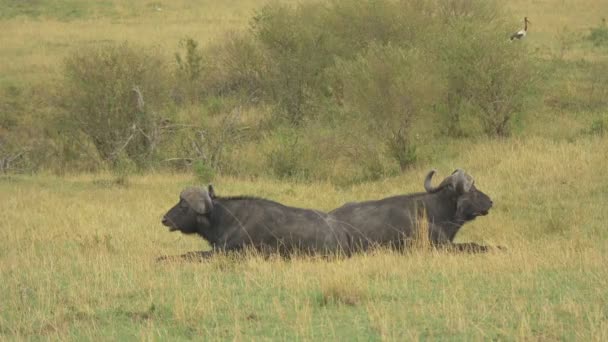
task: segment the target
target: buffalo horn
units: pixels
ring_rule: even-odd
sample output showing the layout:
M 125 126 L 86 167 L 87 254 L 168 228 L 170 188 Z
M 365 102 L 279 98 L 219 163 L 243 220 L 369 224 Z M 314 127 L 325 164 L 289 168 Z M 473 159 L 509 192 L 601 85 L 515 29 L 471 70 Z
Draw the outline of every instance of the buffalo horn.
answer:
M 430 193 L 432 193 L 438 191 L 438 189 L 433 187 L 431 183 L 432 179 L 432 178 L 436 172 L 436 169 L 431 169 L 425 178 L 424 185 L 425 190 Z
M 461 169 L 457 169 L 451 176 L 454 187 L 454 188 L 459 190 L 459 192 L 463 193 L 468 192 L 471 188 L 473 184 L 474 180 Z
M 184 199 L 193 210 L 200 214 L 204 214 L 210 212 L 213 205 L 210 197 L 208 192 L 201 188 L 192 187 L 190 188 L 185 188 L 180 195 L 181 198 Z
M 431 184 L 431 180 L 436 171 L 437 170 L 433 169 L 427 175 L 425 179 L 424 185 L 425 189 L 428 193 L 433 193 L 437 192 L 441 190 L 445 187 L 453 183 L 452 178 L 452 176 L 448 177 L 441 182 L 439 186 L 435 187 L 434 188 Z

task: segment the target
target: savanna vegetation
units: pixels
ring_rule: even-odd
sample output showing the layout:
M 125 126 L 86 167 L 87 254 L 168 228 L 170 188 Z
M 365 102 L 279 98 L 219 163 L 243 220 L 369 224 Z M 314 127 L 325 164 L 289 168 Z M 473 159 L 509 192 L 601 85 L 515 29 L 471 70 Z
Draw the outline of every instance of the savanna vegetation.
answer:
M 0 262 L 0 338 L 9 340 L 36 339 L 248 340 L 256 339 L 413 340 L 606 340 L 608 336 L 607 247 L 608 191 L 608 29 L 604 17 L 608 4 L 595 0 L 547 2 L 459 0 L 441 1 L 393 0 L 355 1 L 172 1 L 0 1 Z M 330 210 L 349 201 L 372 199 L 421 190 L 423 177 L 434 166 L 442 177 L 460 166 L 477 178 L 476 186 L 491 196 L 495 204 L 489 215 L 464 226 L 457 240 L 507 246 L 507 251 L 478 255 L 446 254 L 420 247 L 406 254 L 382 251 L 337 260 L 220 257 L 205 263 L 154 263 L 155 257 L 207 248 L 200 239 L 168 233 L 159 221 L 184 186 L 213 181 L 220 195 L 256 195 L 296 206 Z M 508 36 L 522 27 L 524 15 L 532 22 L 525 40 L 510 42 Z

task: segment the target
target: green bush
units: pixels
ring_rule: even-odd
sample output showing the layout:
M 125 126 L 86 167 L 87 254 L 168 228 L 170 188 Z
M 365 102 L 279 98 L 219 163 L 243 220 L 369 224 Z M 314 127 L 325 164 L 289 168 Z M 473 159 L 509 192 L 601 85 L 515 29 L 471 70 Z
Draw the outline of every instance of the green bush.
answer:
M 183 53 L 175 52 L 176 68 L 176 76 L 177 83 L 173 98 L 179 102 L 186 100 L 190 102 L 196 102 L 200 101 L 202 91 L 200 82 L 202 77 L 204 65 L 203 56 L 198 46 L 198 42 L 191 38 L 184 38 L 179 43 L 179 47 L 183 49 Z
M 196 177 L 199 183 L 206 184 L 211 182 L 215 176 L 215 172 L 212 167 L 201 160 L 198 160 L 193 163 L 193 170 Z
M 310 176 L 310 167 L 314 167 L 314 165 L 308 165 L 307 162 L 310 158 L 309 151 L 306 144 L 302 142 L 298 134 L 295 130 L 280 130 L 275 133 L 276 147 L 267 155 L 268 165 L 273 175 L 281 179 L 307 180 Z
M 11 172 L 23 172 L 28 170 L 28 155 L 31 147 L 30 144 L 23 144 L 22 141 L 31 141 L 26 133 L 20 129 L 22 126 L 20 118 L 26 110 L 27 102 L 27 97 L 23 90 L 15 85 L 10 85 L 0 88 L 0 174 Z
M 605 116 L 600 116 L 594 119 L 589 126 L 589 128 L 582 129 L 580 132 L 580 135 L 586 135 L 603 137 L 608 135 L 608 115 L 603 115 Z
M 529 91 L 534 85 L 531 63 L 532 59 L 524 41 L 511 43 L 505 33 L 510 31 L 503 19 L 502 10 L 497 3 L 477 0 L 462 1 L 452 0 L 439 3 L 440 12 L 441 34 L 431 43 L 431 47 L 441 59 L 438 65 L 443 82 L 443 93 L 438 108 L 444 119 L 443 129 L 451 136 L 469 135 L 470 127 L 462 127 L 462 121 L 473 115 L 488 136 L 509 136 L 511 128 L 510 124 L 514 116 L 520 113 Z
M 217 103 L 217 112 L 211 111 L 208 104 L 191 105 L 180 108 L 174 116 L 175 120 L 162 128 L 163 138 L 158 148 L 162 158 L 162 165 L 180 171 L 194 171 L 195 175 L 199 175 L 204 178 L 210 178 L 222 172 L 238 169 L 238 165 L 228 165 L 232 162 L 239 163 L 228 158 L 232 149 L 236 148 L 244 141 L 248 140 L 250 130 L 248 125 L 242 122 L 243 111 L 248 111 L 237 101 L 232 102 L 230 98 L 222 98 L 222 104 Z M 219 99 L 213 97 L 209 99 Z
M 590 33 L 589 34 L 588 39 L 596 46 L 608 46 L 608 26 L 606 23 L 606 19 L 602 17 L 602 21 L 601 23 L 598 27 L 592 28 Z
M 264 53 L 264 63 L 258 66 L 265 76 L 261 83 L 264 99 L 276 104 L 278 116 L 293 124 L 299 124 L 304 120 L 324 111 L 325 98 L 331 98 L 334 94 L 326 71 L 334 66 L 337 58 L 350 60 L 366 50 L 371 43 L 382 45 L 391 42 L 412 44 L 414 34 L 421 31 L 415 28 L 415 23 L 421 21 L 413 13 L 404 17 L 403 13 L 408 13 L 409 2 L 375 1 L 334 1 L 327 4 L 315 3 L 302 4 L 295 7 L 279 4 L 268 5 L 261 9 L 253 19 L 251 25 L 251 31 L 256 43 Z
M 594 121 L 591 125 L 589 132 L 593 135 L 604 136 L 608 130 L 608 120 L 603 119 L 599 119 Z
M 61 159 L 57 155 L 57 142 L 54 138 L 58 136 L 53 132 L 54 114 L 50 105 L 56 90 L 53 84 L 21 84 L 8 82 L 0 88 L 0 172 L 17 173 L 27 173 L 57 167 Z
M 581 100 L 587 104 L 588 109 L 600 110 L 605 109 L 608 104 L 608 61 L 602 60 L 588 62 L 590 64 L 589 68 L 587 82 L 585 82 L 589 85 L 589 89 L 583 89 L 582 93 L 587 96 Z
M 351 60 L 338 60 L 331 72 L 335 75 L 335 88 L 340 90 L 340 96 L 344 110 L 358 117 L 365 123 L 362 128 L 366 131 L 369 137 L 383 142 L 388 145 L 391 156 L 399 163 L 400 167 L 404 169 L 415 160 L 413 147 L 409 144 L 413 123 L 421 114 L 434 95 L 434 90 L 432 86 L 432 75 L 427 68 L 423 56 L 416 50 L 394 47 L 390 44 L 386 45 L 380 45 L 372 43 L 364 53 Z
M 25 148 L 19 143 L 16 141 L 15 137 L 7 134 L 3 134 L 0 130 L 0 174 L 7 173 L 21 173 L 29 170 L 28 156 L 29 150 Z
M 310 113 L 314 105 L 314 99 L 318 97 L 318 92 L 323 84 L 323 70 L 333 63 L 331 49 L 332 40 L 327 38 L 329 34 L 320 22 L 323 8 L 317 5 L 303 4 L 294 9 L 285 5 L 268 5 L 261 9 L 253 19 L 251 26 L 254 39 L 263 48 L 266 58 L 264 80 L 262 84 L 265 98 L 277 106 L 276 115 L 291 124 L 300 124 L 306 115 Z
M 512 123 L 531 96 L 529 90 L 534 85 L 533 62 L 525 41 L 509 43 L 508 34 L 512 28 L 505 25 L 506 14 L 497 1 L 477 0 L 335 0 L 328 2 L 308 2 L 296 5 L 272 3 L 257 11 L 247 32 L 232 32 L 205 46 L 190 38 L 181 39 L 174 57 L 175 68 L 156 51 L 127 44 L 111 44 L 74 53 L 66 61 L 64 86 L 60 88 L 63 110 L 61 125 L 80 149 L 62 154 L 76 160 L 84 153 L 96 152 L 90 160 L 101 160 L 116 169 L 125 157 L 140 170 L 157 161 L 207 177 L 215 173 L 269 174 L 282 178 L 311 179 L 342 179 L 345 183 L 373 179 L 398 172 L 428 158 L 424 144 L 442 134 L 453 136 L 476 135 L 506 136 L 510 134 Z M 594 92 L 600 99 L 602 92 L 598 86 Z M 239 108 L 253 108 L 241 115 Z M 70 142 L 60 143 L 70 151 Z
M 361 82 L 359 86 L 369 101 L 361 100 L 357 104 L 349 103 L 349 111 L 370 112 L 371 97 L 382 95 L 375 100 L 376 106 L 383 101 L 386 92 L 380 80 L 372 81 L 372 85 L 367 85 L 365 76 L 353 76 L 373 54 L 381 55 L 384 48 L 393 63 L 397 58 L 410 59 L 415 55 L 422 59 L 413 68 L 410 60 L 404 61 L 404 72 L 396 63 L 392 67 L 396 81 L 391 80 L 392 74 L 386 73 L 387 80 L 413 89 L 426 79 L 433 80 L 432 86 L 423 85 L 428 94 L 422 98 L 436 97 L 434 108 L 442 114 L 444 121 L 441 127 L 451 135 L 462 135 L 471 129 L 461 127 L 462 117 L 473 114 L 486 134 L 504 136 L 510 134 L 510 121 L 521 109 L 531 78 L 529 65 L 530 58 L 525 44 L 510 44 L 506 33 L 511 31 L 503 20 L 504 12 L 497 2 L 476 0 L 454 0 L 431 2 L 423 2 L 412 0 L 390 1 L 334 1 L 327 3 L 309 3 L 292 6 L 281 4 L 270 4 L 258 11 L 251 23 L 249 48 L 258 56 L 248 66 L 249 74 L 262 75 L 255 83 L 230 83 L 238 87 L 244 86 L 249 93 L 258 90 L 262 98 L 276 107 L 277 115 L 293 125 L 323 114 L 332 105 L 342 106 L 345 95 L 342 82 L 335 78 L 346 65 L 353 64 L 350 83 Z M 220 49 L 232 64 L 240 65 L 243 58 L 226 48 Z M 227 81 L 242 68 L 234 68 L 223 76 Z M 389 94 L 395 107 L 398 96 Z M 367 68 L 377 68 L 372 72 L 381 73 L 378 67 L 370 64 Z M 410 83 L 398 78 L 411 77 Z M 400 92 L 399 86 L 393 85 L 393 91 Z M 427 101 L 417 106 L 424 107 L 431 103 Z M 374 110 L 372 117 L 383 115 Z M 403 98 L 414 98 L 408 94 Z M 406 127 L 396 126 L 403 131 Z
M 119 157 L 122 153 L 136 164 L 138 168 L 144 168 L 156 153 L 160 137 L 158 127 L 160 119 L 159 112 L 168 102 L 170 80 L 165 61 L 158 52 L 128 44 L 122 43 L 105 45 L 75 52 L 66 59 L 64 71 L 65 83 L 60 96 L 64 114 L 64 122 L 71 122 L 66 127 L 75 130 L 71 132 L 77 139 L 80 133 L 87 137 L 94 146 L 101 159 L 112 167 L 118 167 Z
M 189 92 L 194 100 L 206 102 L 208 98 L 227 97 L 236 97 L 243 101 L 256 104 L 263 96 L 264 92 L 262 80 L 268 78 L 267 59 L 260 45 L 250 33 L 238 33 L 230 32 L 216 42 L 212 42 L 203 49 L 192 48 L 198 46 L 196 42 L 192 41 L 188 43 L 191 48 L 187 49 L 181 63 L 192 59 L 197 67 L 189 67 L 185 69 L 197 70 L 197 73 L 183 72 L 178 67 L 178 83 L 176 87 L 178 95 L 185 96 Z
M 331 71 L 335 78 L 335 88 L 340 89 L 340 95 L 343 106 L 347 111 L 360 113 L 368 124 L 369 128 L 384 134 L 394 128 L 398 128 L 403 131 L 407 130 L 414 119 L 423 109 L 426 101 L 432 97 L 431 76 L 425 66 L 424 57 L 417 51 L 386 45 L 371 44 L 367 50 L 352 60 L 346 60 L 338 59 L 336 65 Z
M 388 142 L 388 147 L 389 155 L 397 162 L 399 166 L 401 171 L 404 171 L 414 164 L 417 159 L 417 150 L 415 145 L 410 142 L 410 138 L 405 135 L 402 130 L 395 133 L 393 133 Z
M 509 43 L 508 34 L 511 30 L 502 18 L 507 17 L 498 2 L 478 0 L 455 0 L 424 2 L 412 0 L 391 1 L 387 0 L 353 1 L 345 0 L 302 4 L 293 6 L 274 3 L 260 9 L 251 22 L 250 31 L 214 45 L 203 53 L 206 61 L 216 61 L 207 67 L 204 78 L 209 79 L 207 89 L 218 89 L 206 104 L 211 105 L 227 94 L 241 96 L 246 93 L 254 102 L 260 100 L 274 110 L 273 123 L 265 127 L 278 142 L 276 148 L 266 152 L 269 169 L 278 177 L 332 177 L 339 174 L 350 180 L 371 179 L 405 169 L 421 158 L 414 142 L 420 144 L 419 131 L 426 142 L 430 136 L 443 133 L 453 136 L 484 134 L 495 136 L 509 136 L 512 122 L 522 110 L 534 81 L 530 63 L 532 58 L 524 42 Z M 343 148 L 327 148 L 317 152 L 319 140 L 310 127 L 322 127 L 336 136 L 346 136 Z M 337 172 L 327 165 L 335 162 L 350 171 Z M 274 130 L 287 127 L 298 138 Z M 302 162 L 307 153 L 316 154 L 315 158 Z M 365 146 L 353 147 L 365 140 Z

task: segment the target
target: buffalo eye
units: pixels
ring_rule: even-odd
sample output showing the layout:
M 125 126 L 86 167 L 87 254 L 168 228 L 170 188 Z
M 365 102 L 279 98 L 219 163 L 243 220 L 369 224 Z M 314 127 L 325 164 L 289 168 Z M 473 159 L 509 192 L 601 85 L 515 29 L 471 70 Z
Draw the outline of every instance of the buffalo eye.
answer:
M 183 212 L 187 212 L 189 208 L 188 204 L 183 201 L 181 201 L 179 205 L 179 207 Z

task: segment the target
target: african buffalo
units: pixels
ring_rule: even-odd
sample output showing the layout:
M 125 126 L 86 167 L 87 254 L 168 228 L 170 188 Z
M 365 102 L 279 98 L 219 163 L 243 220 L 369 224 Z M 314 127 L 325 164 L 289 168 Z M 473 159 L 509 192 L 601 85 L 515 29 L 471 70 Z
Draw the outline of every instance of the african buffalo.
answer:
M 345 250 L 347 240 L 345 234 L 336 223 L 328 218 L 326 213 L 314 210 L 291 207 L 265 199 L 252 197 L 218 197 L 210 184 L 208 190 L 194 187 L 187 188 L 181 192 L 179 202 L 164 215 L 162 222 L 171 231 L 180 231 L 185 234 L 198 234 L 211 244 L 213 251 L 190 253 L 180 256 L 184 258 L 203 258 L 211 256 L 216 252 L 240 251 L 247 247 L 266 253 L 276 252 L 283 255 L 295 253 L 310 253 L 331 254 Z
M 353 203 L 349 203 L 330 212 L 330 216 L 346 229 L 349 240 L 350 251 L 365 250 L 377 246 L 384 246 L 403 250 L 416 234 L 416 228 L 422 226 L 417 221 L 426 217 L 428 224 L 428 235 L 431 244 L 437 247 L 447 247 L 452 249 L 475 252 L 484 252 L 491 248 L 473 243 L 457 244 L 453 242 L 455 236 L 463 224 L 476 218 L 487 214 L 493 203 L 489 197 L 475 187 L 473 178 L 462 170 L 458 169 L 445 179 L 436 187 L 431 186 L 431 180 L 436 171 L 432 169 L 425 178 L 424 185 L 426 192 L 391 197 L 378 200 Z

